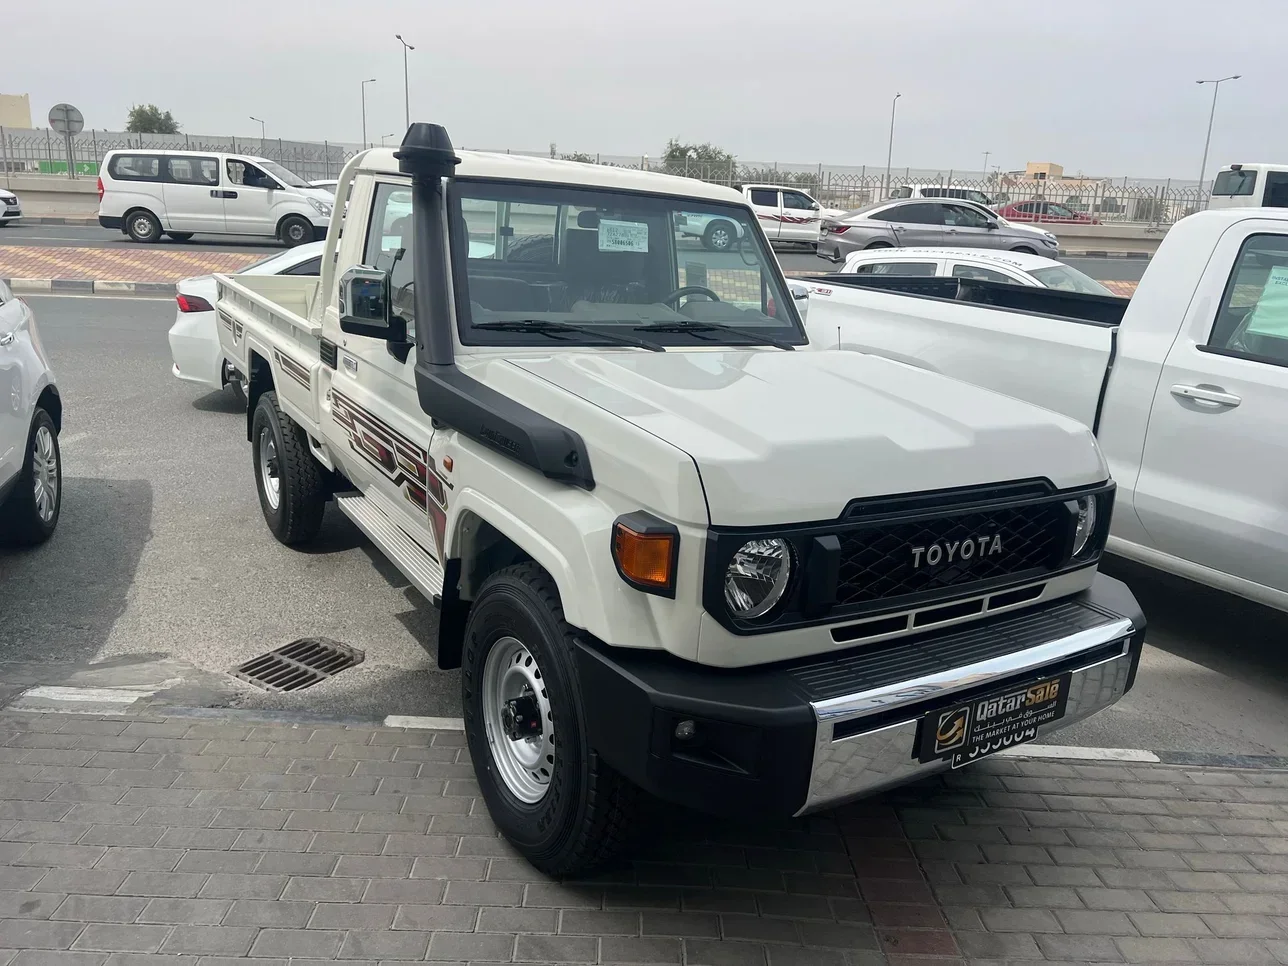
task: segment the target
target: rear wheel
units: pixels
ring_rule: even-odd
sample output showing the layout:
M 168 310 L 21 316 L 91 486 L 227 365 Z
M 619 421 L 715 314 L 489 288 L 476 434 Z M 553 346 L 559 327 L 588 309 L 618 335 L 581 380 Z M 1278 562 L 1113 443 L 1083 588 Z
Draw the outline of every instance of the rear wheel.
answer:
M 52 418 L 45 410 L 37 407 L 33 414 L 24 462 L 14 489 L 0 509 L 0 538 L 11 545 L 32 546 L 48 540 L 56 529 L 61 509 L 61 457 L 56 428 Z
M 281 543 L 290 546 L 302 545 L 312 540 L 320 527 L 328 494 L 323 469 L 311 455 L 306 432 L 279 409 L 275 391 L 268 391 L 259 396 L 252 424 L 252 448 L 255 476 L 262 511 L 269 528 Z
M 702 240 L 704 247 L 711 251 L 720 252 L 729 250 L 734 244 L 736 239 L 736 230 L 731 223 L 724 221 L 713 221 L 705 230 Z
M 187 232 L 167 232 L 168 237 L 177 242 L 187 242 L 193 237 L 193 233 Z
M 887 242 L 881 241 L 877 241 L 868 245 L 865 250 L 869 250 L 886 249 L 894 247 L 894 246 Z
M 295 247 L 313 241 L 313 226 L 311 222 L 299 215 L 291 215 L 284 219 L 279 228 L 279 237 L 282 243 L 290 247 Z
M 131 213 L 126 220 L 126 231 L 130 238 L 136 242 L 151 243 L 158 241 L 162 233 L 162 228 L 157 218 L 151 213 L 145 210 L 138 210 Z
M 587 743 L 579 678 L 574 660 L 574 630 L 565 622 L 557 588 L 548 573 L 536 564 L 526 563 L 500 570 L 486 580 L 471 608 L 465 629 L 462 670 L 462 703 L 467 740 L 481 792 L 494 822 L 505 836 L 540 872 L 561 877 L 585 874 L 607 863 L 621 848 L 632 827 L 639 790 L 604 762 Z

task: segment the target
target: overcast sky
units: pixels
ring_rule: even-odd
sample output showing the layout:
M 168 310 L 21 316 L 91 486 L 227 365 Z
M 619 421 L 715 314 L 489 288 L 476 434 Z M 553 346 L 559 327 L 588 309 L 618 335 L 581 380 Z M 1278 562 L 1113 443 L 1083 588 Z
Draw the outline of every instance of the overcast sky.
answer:
M 1021 0 L 833 0 L 795 5 L 776 0 L 465 0 L 223 0 L 214 4 L 148 0 L 6 3 L 0 93 L 30 93 L 34 123 L 43 127 L 50 105 L 67 100 L 84 111 L 87 127 L 120 129 L 132 103 L 153 102 L 172 112 L 190 134 L 260 135 L 249 114 L 265 118 L 269 137 L 357 141 L 361 138 L 360 81 L 368 76 L 368 137 L 403 131 L 403 62 L 395 31 L 410 39 L 411 117 L 445 123 L 458 146 L 545 151 L 553 140 L 562 152 L 656 155 L 669 137 L 717 143 L 746 160 L 885 166 L 891 97 L 900 91 L 893 155 L 895 166 L 982 169 L 984 150 L 1006 170 L 1044 159 L 1087 174 L 1196 178 L 1213 90 L 1194 81 L 1239 73 L 1245 78 L 1222 86 L 1209 163 L 1288 160 L 1288 132 L 1281 93 L 1288 87 L 1288 59 L 1283 56 L 1288 0 L 1083 0 L 1058 4 Z

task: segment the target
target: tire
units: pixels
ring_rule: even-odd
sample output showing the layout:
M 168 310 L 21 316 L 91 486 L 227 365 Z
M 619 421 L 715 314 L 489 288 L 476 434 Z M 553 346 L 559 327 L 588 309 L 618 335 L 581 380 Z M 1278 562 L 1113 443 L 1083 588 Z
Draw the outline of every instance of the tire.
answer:
M 126 232 L 133 241 L 143 243 L 153 243 L 159 240 L 162 234 L 162 229 L 158 220 L 151 212 L 140 209 L 130 213 L 126 220 Z
M 280 542 L 288 546 L 298 546 L 312 541 L 320 527 L 328 496 L 324 471 L 310 453 L 306 432 L 279 410 L 276 392 L 268 391 L 259 396 L 252 423 L 252 444 L 253 468 L 262 511 L 269 528 Z
M 878 241 L 866 246 L 865 250 L 873 250 L 893 248 L 894 246 L 888 242 Z
M 1038 254 L 1035 250 L 1026 246 L 1014 248 L 1011 251 L 1022 254 L 1034 255 Z
M 707 250 L 715 252 L 722 252 L 730 250 L 733 246 L 736 239 L 736 230 L 730 222 L 720 220 L 711 222 L 703 233 L 702 244 Z
M 0 510 L 0 540 L 9 545 L 32 546 L 45 542 L 54 534 L 61 513 L 61 457 L 56 428 L 52 418 L 44 409 L 37 407 L 34 411 L 23 465 L 14 488 Z
M 278 237 L 283 244 L 292 248 L 313 241 L 314 237 L 314 230 L 311 222 L 299 215 L 290 215 L 283 219 L 279 227 Z
M 462 703 L 467 741 L 483 797 L 499 830 L 536 869 L 555 877 L 581 876 L 602 867 L 621 851 L 636 823 L 634 819 L 640 796 L 638 789 L 599 758 L 586 740 L 581 690 L 574 659 L 574 632 L 564 619 L 557 588 L 549 575 L 537 564 L 525 563 L 500 570 L 486 580 L 468 614 L 462 656 Z M 500 697 L 515 690 L 501 685 L 506 681 L 535 683 L 532 700 L 539 702 L 534 712 L 543 729 L 534 749 L 530 742 L 510 740 L 496 709 L 505 707 Z M 512 747 L 533 751 L 533 768 L 549 768 L 544 780 L 508 750 Z
M 177 242 L 187 242 L 193 237 L 193 233 L 189 232 L 167 232 L 168 237 Z

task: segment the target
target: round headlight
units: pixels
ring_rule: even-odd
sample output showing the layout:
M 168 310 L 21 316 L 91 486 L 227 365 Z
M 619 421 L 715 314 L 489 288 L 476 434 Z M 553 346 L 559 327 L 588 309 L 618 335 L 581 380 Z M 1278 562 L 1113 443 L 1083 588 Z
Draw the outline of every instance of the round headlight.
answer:
M 735 554 L 726 572 L 724 583 L 725 601 L 732 615 L 740 619 L 753 619 L 768 613 L 781 599 L 787 587 L 791 569 L 791 552 L 789 544 L 780 538 L 747 541 Z
M 1090 496 L 1078 498 L 1075 505 L 1077 516 L 1073 546 L 1073 553 L 1075 557 L 1081 555 L 1086 548 L 1096 528 L 1096 499 Z

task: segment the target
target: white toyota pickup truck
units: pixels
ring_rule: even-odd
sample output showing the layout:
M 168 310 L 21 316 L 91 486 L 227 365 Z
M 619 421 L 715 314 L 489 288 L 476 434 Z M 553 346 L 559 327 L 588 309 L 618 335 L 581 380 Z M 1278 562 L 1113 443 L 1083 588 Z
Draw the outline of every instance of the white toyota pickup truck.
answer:
M 263 514 L 276 538 L 292 546 L 311 540 L 331 499 L 439 610 L 436 649 L 441 668 L 460 667 L 467 742 L 485 800 L 500 830 L 541 870 L 563 876 L 598 866 L 620 845 L 640 789 L 701 809 L 743 816 L 801 815 L 1031 740 L 1112 705 L 1133 685 L 1145 623 L 1128 589 L 1096 572 L 1112 509 L 1113 485 L 1089 430 L 1067 417 L 907 366 L 850 352 L 811 353 L 777 261 L 743 196 L 703 182 L 571 162 L 456 151 L 441 126 L 413 123 L 399 149 L 360 152 L 341 173 L 336 207 L 348 220 L 331 222 L 319 277 L 220 275 L 216 307 L 225 354 L 248 378 L 248 437 Z M 677 246 L 676 212 L 714 214 L 740 227 L 735 264 Z
M 1119 488 L 1109 551 L 1166 571 L 1288 611 L 1288 257 L 1288 211 L 1241 208 L 1195 214 L 1174 225 L 1162 242 L 1131 300 L 953 279 L 834 276 L 810 280 L 807 319 L 812 344 L 860 350 L 952 376 L 1071 416 L 1093 428 Z

